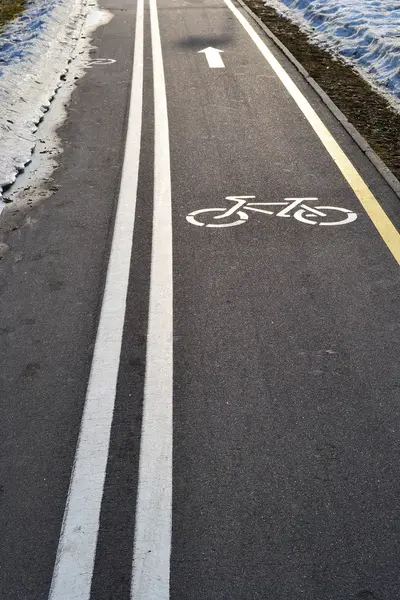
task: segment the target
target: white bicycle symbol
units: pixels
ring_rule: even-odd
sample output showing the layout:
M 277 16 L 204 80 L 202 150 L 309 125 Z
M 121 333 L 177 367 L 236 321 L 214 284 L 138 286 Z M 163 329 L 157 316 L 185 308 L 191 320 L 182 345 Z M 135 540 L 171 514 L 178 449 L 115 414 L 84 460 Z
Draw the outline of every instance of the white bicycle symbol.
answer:
M 251 211 L 279 217 L 288 218 L 292 216 L 297 220 L 303 223 L 312 225 L 331 226 L 349 224 L 357 219 L 357 214 L 348 209 L 330 206 L 309 206 L 308 203 L 318 201 L 317 197 L 299 198 L 287 198 L 282 202 L 248 202 L 256 196 L 227 196 L 226 199 L 235 203 L 231 208 L 209 208 L 192 211 L 186 218 L 189 223 L 193 225 L 217 228 L 230 227 L 247 223 L 249 216 L 246 211 Z M 258 207 L 268 207 L 283 207 L 278 213 Z M 224 219 L 224 222 L 215 222 Z M 208 215 L 212 219 L 206 219 Z

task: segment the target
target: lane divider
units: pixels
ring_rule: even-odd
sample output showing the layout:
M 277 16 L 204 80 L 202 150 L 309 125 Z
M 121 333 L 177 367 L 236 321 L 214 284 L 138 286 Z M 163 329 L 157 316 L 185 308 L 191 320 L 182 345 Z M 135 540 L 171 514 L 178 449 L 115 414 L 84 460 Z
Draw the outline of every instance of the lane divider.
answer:
M 105 478 L 122 340 L 130 266 L 135 215 L 139 167 L 143 95 L 143 29 L 144 13 L 143 0 L 137 0 L 133 69 L 127 134 L 121 183 L 106 281 L 86 398 L 57 553 L 51 586 L 49 600 L 89 600 L 99 526 L 101 505 Z
M 153 68 L 155 137 L 154 154 L 154 193 L 153 228 L 149 312 L 145 382 L 136 512 L 131 596 L 132 600 L 169 600 L 172 508 L 172 434 L 173 356 L 173 299 L 172 254 L 171 187 L 169 132 L 165 80 L 156 0 L 150 0 L 150 19 Z
M 225 4 L 234 15 L 246 31 L 283 84 L 302 112 L 337 166 L 357 197 L 395 259 L 400 265 L 400 234 L 389 218 L 356 169 L 305 97 L 244 16 L 234 5 L 231 0 L 224 0 Z

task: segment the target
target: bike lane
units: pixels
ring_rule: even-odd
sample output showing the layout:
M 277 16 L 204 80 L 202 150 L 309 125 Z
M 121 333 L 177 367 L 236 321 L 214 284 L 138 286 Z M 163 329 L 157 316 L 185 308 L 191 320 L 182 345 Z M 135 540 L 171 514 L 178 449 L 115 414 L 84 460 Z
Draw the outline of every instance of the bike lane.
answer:
M 397 449 L 400 441 L 398 355 L 398 265 L 348 184 L 285 88 L 224 3 L 162 0 L 158 4 L 165 70 L 170 131 L 172 188 L 174 279 L 174 435 L 171 594 L 172 599 L 221 598 L 327 598 L 395 597 L 399 584 L 397 549 L 399 497 Z M 345 226 L 327 227 L 306 224 L 294 219 L 248 212 L 248 221 L 232 228 L 197 227 L 186 220 L 187 214 L 200 209 L 230 207 L 227 196 L 255 196 L 254 202 L 281 202 L 288 197 L 317 197 L 319 206 L 341 207 L 357 213 L 357 220 Z M 399 217 L 398 202 L 368 161 L 284 59 L 272 49 L 365 178 L 392 219 Z M 222 50 L 225 68 L 210 68 L 202 50 L 210 45 Z

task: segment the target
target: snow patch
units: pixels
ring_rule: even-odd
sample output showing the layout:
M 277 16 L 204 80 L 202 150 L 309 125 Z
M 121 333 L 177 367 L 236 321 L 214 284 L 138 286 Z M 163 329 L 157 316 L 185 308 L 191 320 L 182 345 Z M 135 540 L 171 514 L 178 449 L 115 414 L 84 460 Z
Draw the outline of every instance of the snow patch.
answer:
M 265 4 L 273 7 L 276 11 L 299 25 L 301 29 L 307 33 L 310 41 L 328 49 L 336 56 L 340 56 L 353 67 L 378 91 L 385 97 L 396 110 L 400 113 L 400 4 L 398 0 L 264 0 Z
M 0 198 L 2 189 L 14 182 L 18 173 L 22 171 L 30 161 L 35 146 L 37 129 L 58 89 L 65 81 L 69 63 L 80 54 L 81 71 L 78 76 L 83 75 L 84 61 L 89 59 L 89 35 L 100 25 L 107 23 L 112 17 L 111 13 L 99 10 L 96 3 L 85 0 L 33 0 L 22 15 L 13 22 L 0 37 Z

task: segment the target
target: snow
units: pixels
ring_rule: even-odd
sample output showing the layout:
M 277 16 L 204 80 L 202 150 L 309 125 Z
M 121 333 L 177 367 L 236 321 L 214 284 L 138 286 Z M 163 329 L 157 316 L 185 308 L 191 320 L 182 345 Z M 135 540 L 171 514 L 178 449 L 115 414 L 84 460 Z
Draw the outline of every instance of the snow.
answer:
M 400 0 L 264 0 L 265 4 L 273 7 L 280 13 L 297 23 L 308 34 L 311 41 L 331 50 L 336 55 L 340 55 L 377 89 L 386 96 L 394 107 L 400 110 Z
M 0 37 L 0 190 L 14 181 L 17 175 L 29 161 L 35 144 L 35 133 L 38 124 L 47 110 L 56 91 L 62 82 L 60 78 L 65 72 L 80 35 L 89 7 L 88 0 L 33 0 L 28 5 L 23 15 L 11 23 Z

